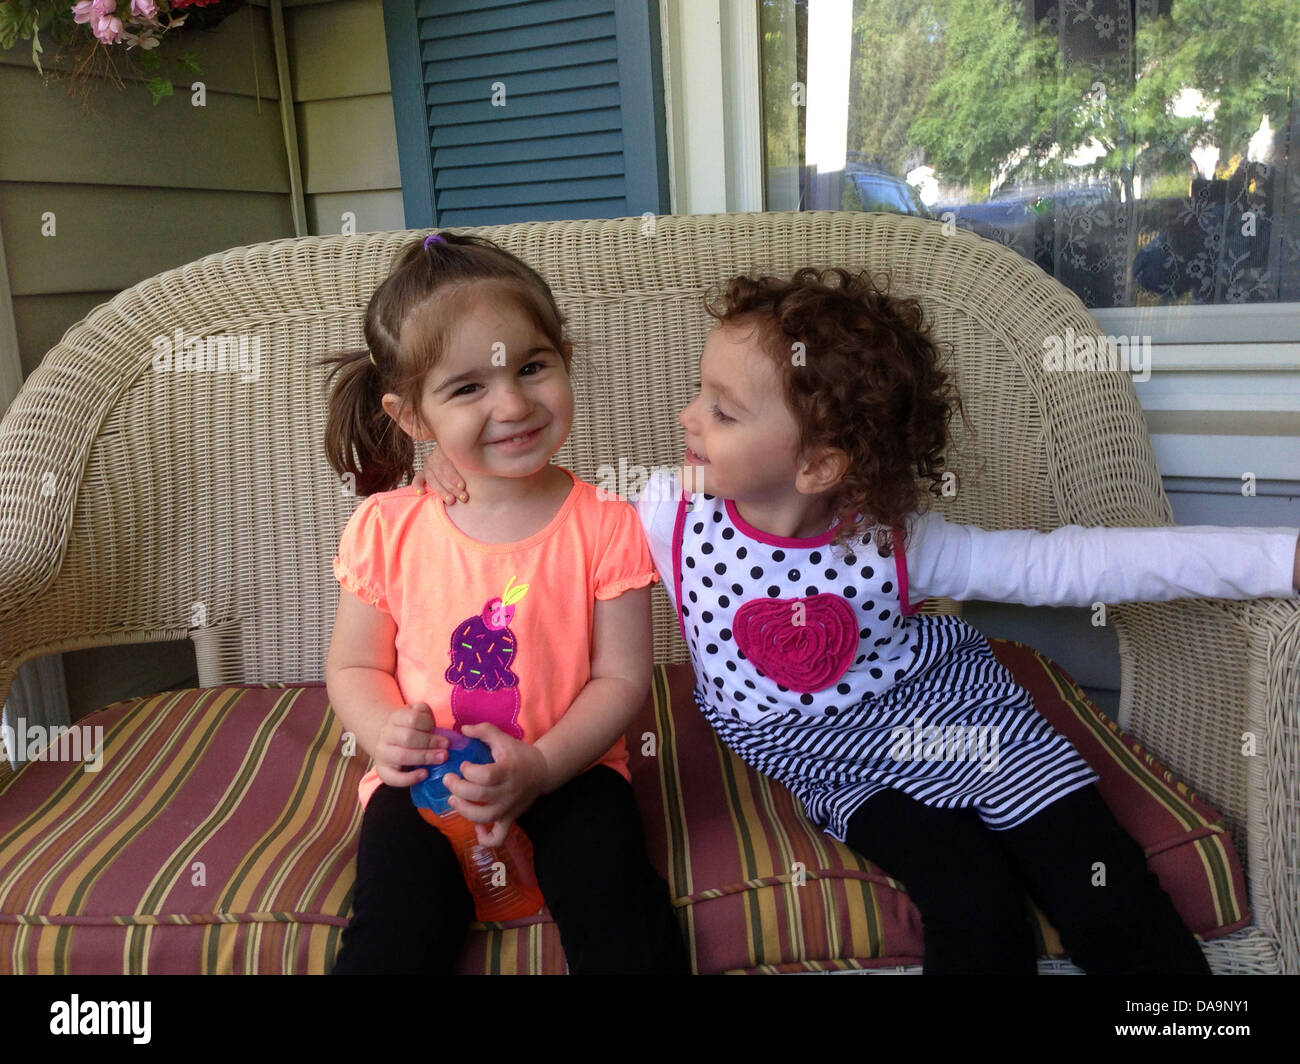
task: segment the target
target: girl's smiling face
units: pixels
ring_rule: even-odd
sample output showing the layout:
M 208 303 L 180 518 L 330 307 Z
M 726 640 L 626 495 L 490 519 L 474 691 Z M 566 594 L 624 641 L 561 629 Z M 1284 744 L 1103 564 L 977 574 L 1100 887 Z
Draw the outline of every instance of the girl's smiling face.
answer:
M 568 437 L 573 416 L 573 396 L 564 357 L 506 290 L 489 286 L 479 286 L 442 305 L 456 319 L 447 335 L 442 359 L 424 380 L 421 413 L 436 442 L 460 474 L 515 478 L 528 476 L 543 468 Z M 413 438 L 424 439 L 430 434 L 389 406 L 396 396 L 384 396 L 384 406 Z
M 678 415 L 685 432 L 686 462 L 697 460 L 707 465 L 709 490 L 720 497 L 762 505 L 785 502 L 797 494 L 795 484 L 800 468 L 798 426 L 784 399 L 780 370 L 759 346 L 758 331 L 750 324 L 736 322 L 715 326 L 708 335 L 700 361 L 700 394 Z

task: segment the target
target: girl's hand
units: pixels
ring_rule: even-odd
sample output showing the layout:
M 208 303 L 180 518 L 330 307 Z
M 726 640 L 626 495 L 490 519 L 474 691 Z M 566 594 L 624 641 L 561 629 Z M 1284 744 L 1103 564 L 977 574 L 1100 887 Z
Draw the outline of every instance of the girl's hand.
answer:
M 441 494 L 448 505 L 454 504 L 454 497 L 457 493 L 461 501 L 468 501 L 463 481 L 455 467 L 440 448 L 435 447 L 422 468 L 413 476 L 412 485 L 421 490 L 428 488 Z
M 375 768 L 382 782 L 392 787 L 408 787 L 426 778 L 428 773 L 419 766 L 440 763 L 446 759 L 447 738 L 433 734 L 434 719 L 426 703 L 416 702 L 392 711 L 380 731 L 378 746 L 373 757 Z
M 512 822 L 530 807 L 535 800 L 550 789 L 550 772 L 545 756 L 533 746 L 515 739 L 490 724 L 482 723 L 461 728 L 463 734 L 484 741 L 490 748 L 494 761 L 489 766 L 467 763 L 462 766 L 463 778 L 454 773 L 445 774 L 443 781 L 452 796 L 451 805 L 467 819 L 475 823 L 479 844 L 490 848 L 502 845 Z

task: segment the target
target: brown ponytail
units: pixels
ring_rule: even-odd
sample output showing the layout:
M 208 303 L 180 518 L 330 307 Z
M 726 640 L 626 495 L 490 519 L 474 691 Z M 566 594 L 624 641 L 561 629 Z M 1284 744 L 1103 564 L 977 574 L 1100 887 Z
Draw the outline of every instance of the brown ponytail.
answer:
M 327 459 L 340 476 L 352 475 L 355 494 L 363 496 L 390 489 L 414 474 L 414 443 L 388 415 L 380 403 L 385 389 L 378 368 L 371 360 L 369 350 L 361 349 L 327 357 L 321 361 L 334 364 L 336 368 L 329 376 L 338 377 L 329 404 L 325 434 Z

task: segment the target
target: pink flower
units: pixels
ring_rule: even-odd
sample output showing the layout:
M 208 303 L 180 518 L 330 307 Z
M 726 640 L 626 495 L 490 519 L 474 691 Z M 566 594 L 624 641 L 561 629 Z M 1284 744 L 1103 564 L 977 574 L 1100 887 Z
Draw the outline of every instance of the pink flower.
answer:
M 102 19 L 115 12 L 116 6 L 116 0 L 92 0 L 92 8 L 95 15 Z
M 106 17 L 101 19 L 96 23 L 93 31 L 96 38 L 105 43 L 114 43 L 121 40 L 124 34 L 123 25 L 121 19 L 114 17 Z
M 82 24 L 90 22 L 93 14 L 93 5 L 92 0 L 83 0 L 73 5 L 74 23 Z
M 154 0 L 131 0 L 131 10 L 133 14 L 148 19 L 154 18 L 157 12 L 157 7 Z

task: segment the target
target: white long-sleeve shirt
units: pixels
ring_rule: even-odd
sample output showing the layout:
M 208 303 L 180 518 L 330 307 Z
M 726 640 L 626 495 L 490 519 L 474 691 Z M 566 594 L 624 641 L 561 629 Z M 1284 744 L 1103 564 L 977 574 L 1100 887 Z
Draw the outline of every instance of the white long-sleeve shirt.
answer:
M 1161 601 L 1183 598 L 1287 598 L 1299 594 L 1292 583 L 1299 527 L 1168 526 L 1153 528 L 1123 528 L 1066 526 L 1047 533 L 1025 530 L 994 531 L 947 522 L 935 510 L 911 517 L 905 556 L 911 606 L 930 596 L 1030 605 L 1089 606 L 1096 602 Z M 672 535 L 680 489 L 677 479 L 658 470 L 635 502 L 662 581 L 676 608 L 672 566 Z
M 989 531 L 975 526 L 948 523 L 935 511 L 913 518 L 906 559 L 912 603 L 928 596 L 1034 605 L 1087 606 L 1095 602 L 1160 601 L 1193 597 L 1231 598 L 1292 597 L 1294 564 L 1300 528 L 1229 528 L 1217 526 L 1172 526 L 1153 528 L 1121 528 L 1066 526 L 1047 533 L 1022 530 Z

